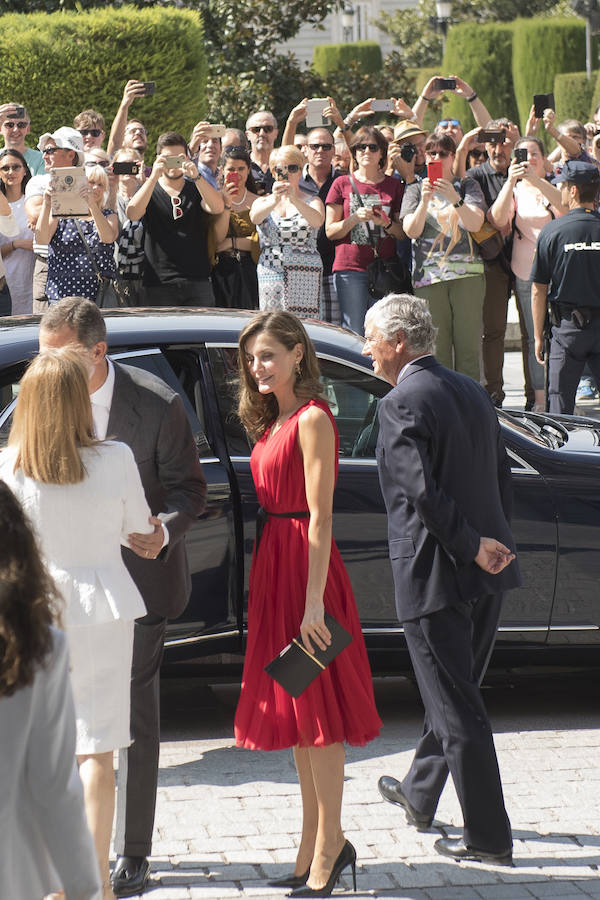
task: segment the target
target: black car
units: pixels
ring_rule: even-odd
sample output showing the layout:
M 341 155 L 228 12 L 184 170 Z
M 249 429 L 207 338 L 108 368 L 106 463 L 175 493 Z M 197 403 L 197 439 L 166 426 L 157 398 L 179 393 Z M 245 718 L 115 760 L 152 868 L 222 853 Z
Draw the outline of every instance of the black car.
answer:
M 255 531 L 257 504 L 249 466 L 250 446 L 235 414 L 238 334 L 250 315 L 243 311 L 203 310 L 113 310 L 106 318 L 111 356 L 158 375 L 183 396 L 208 484 L 208 507 L 186 538 L 194 588 L 184 616 L 168 625 L 166 662 L 203 661 L 203 671 L 222 672 L 231 661 L 239 665 L 245 630 L 248 573 Z M 515 502 L 513 524 L 525 586 L 506 597 L 495 653 L 495 664 L 567 662 L 600 664 L 600 421 L 501 410 L 497 411 L 512 464 Z M 375 672 L 399 672 L 410 666 L 402 632 L 395 614 L 392 576 L 388 558 L 386 517 L 375 462 L 378 401 L 391 387 L 373 373 L 368 359 L 361 356 L 362 338 L 329 325 L 310 321 L 305 324 L 319 356 L 326 393 L 340 433 L 339 476 L 334 499 L 334 535 L 353 584 L 369 654 Z M 19 382 L 28 361 L 37 351 L 38 318 L 0 319 L 0 443 L 6 444 Z

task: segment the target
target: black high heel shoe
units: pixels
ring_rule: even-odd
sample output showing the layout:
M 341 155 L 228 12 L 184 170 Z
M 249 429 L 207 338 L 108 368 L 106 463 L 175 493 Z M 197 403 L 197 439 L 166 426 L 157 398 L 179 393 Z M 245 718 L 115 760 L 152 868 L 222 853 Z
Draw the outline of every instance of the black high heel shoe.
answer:
M 310 868 L 310 866 L 304 874 L 296 876 L 297 875 L 292 874 L 276 879 L 268 881 L 267 884 L 273 887 L 284 887 L 297 888 L 305 885 L 308 879 Z
M 347 839 L 333 866 L 328 880 L 325 886 L 319 889 L 314 889 L 307 886 L 301 886 L 291 892 L 287 896 L 292 898 L 325 897 L 331 896 L 333 889 L 337 883 L 344 869 L 351 865 L 352 871 L 353 885 L 353 889 L 356 893 L 356 851 L 353 845 Z

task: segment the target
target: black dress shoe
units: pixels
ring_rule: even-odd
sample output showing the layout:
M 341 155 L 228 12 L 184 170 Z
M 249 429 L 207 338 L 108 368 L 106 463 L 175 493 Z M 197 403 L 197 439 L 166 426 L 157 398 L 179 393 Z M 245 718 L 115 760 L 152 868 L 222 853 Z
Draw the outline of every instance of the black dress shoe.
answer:
M 114 894 L 118 897 L 128 897 L 142 894 L 146 888 L 150 872 L 150 864 L 146 857 L 124 856 L 118 858 L 111 880 Z
M 465 860 L 480 862 L 485 862 L 497 865 L 512 866 L 513 862 L 512 855 L 512 848 L 500 853 L 484 850 L 476 849 L 465 844 L 463 838 L 453 839 L 445 837 L 435 841 L 434 846 L 437 852 L 443 855 L 454 859 L 458 861 Z
M 298 876 L 291 874 L 282 877 L 278 879 L 271 880 L 267 882 L 268 885 L 274 887 L 284 887 L 297 888 L 305 885 L 308 879 L 310 868 L 303 874 Z
M 378 782 L 378 788 L 381 795 L 386 801 L 403 807 L 405 811 L 408 824 L 415 826 L 418 831 L 425 831 L 430 828 L 433 820 L 433 816 L 429 816 L 420 812 L 413 807 L 402 791 L 401 783 L 395 778 L 388 776 L 382 776 Z

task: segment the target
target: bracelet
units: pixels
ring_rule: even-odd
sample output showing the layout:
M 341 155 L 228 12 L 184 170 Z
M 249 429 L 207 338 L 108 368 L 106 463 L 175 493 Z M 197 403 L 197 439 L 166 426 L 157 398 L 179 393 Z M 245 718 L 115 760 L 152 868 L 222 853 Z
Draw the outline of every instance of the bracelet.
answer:
M 12 241 L 11 242 L 11 252 L 14 252 L 15 248 L 14 244 L 14 240 Z
M 392 220 L 385 226 L 383 226 L 383 230 L 387 233 L 389 233 L 390 230 L 394 224 L 394 221 Z
M 189 180 L 195 183 L 196 182 L 200 180 L 203 176 L 200 174 L 199 174 L 195 177 L 189 177 Z
M 353 121 L 351 122 L 348 121 L 348 117 L 347 117 L 343 120 L 344 126 L 344 130 L 347 130 L 351 128 L 354 123 Z
M 463 206 L 464 204 L 464 199 L 462 198 L 461 197 L 458 201 L 453 204 L 454 209 L 455 208 L 459 208 Z
M 474 92 L 471 97 L 467 98 L 466 98 L 468 103 L 471 103 L 478 98 L 478 96 L 477 92 Z
M 429 98 L 422 94 L 420 94 L 420 99 L 422 99 L 426 102 L 429 103 L 433 102 L 433 98 Z

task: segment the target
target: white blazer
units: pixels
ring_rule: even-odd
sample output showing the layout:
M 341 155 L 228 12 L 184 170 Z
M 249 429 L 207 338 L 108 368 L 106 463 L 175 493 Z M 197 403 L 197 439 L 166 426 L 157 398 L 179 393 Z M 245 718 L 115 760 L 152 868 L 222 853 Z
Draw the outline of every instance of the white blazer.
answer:
M 68 900 L 91 900 L 100 896 L 101 883 L 94 845 L 85 818 L 82 789 L 75 758 L 75 719 L 70 683 L 67 643 L 64 633 L 53 628 L 53 647 L 44 667 L 38 669 L 32 684 L 9 697 L 0 697 L 0 897 L 6 900 L 39 900 L 50 892 L 65 889 Z
M 14 473 L 16 449 L 11 447 L 0 454 L 0 476 L 20 500 L 37 536 L 39 546 L 47 566 L 65 600 L 66 610 L 64 621 L 66 627 L 95 624 L 120 619 L 132 620 L 146 614 L 145 604 L 122 559 L 120 545 L 127 544 L 127 535 L 132 532 L 149 533 L 154 529 L 149 523 L 150 512 L 132 451 L 123 443 L 108 441 L 80 451 L 87 475 L 81 483 L 58 485 L 38 482 L 26 476 L 20 468 Z

